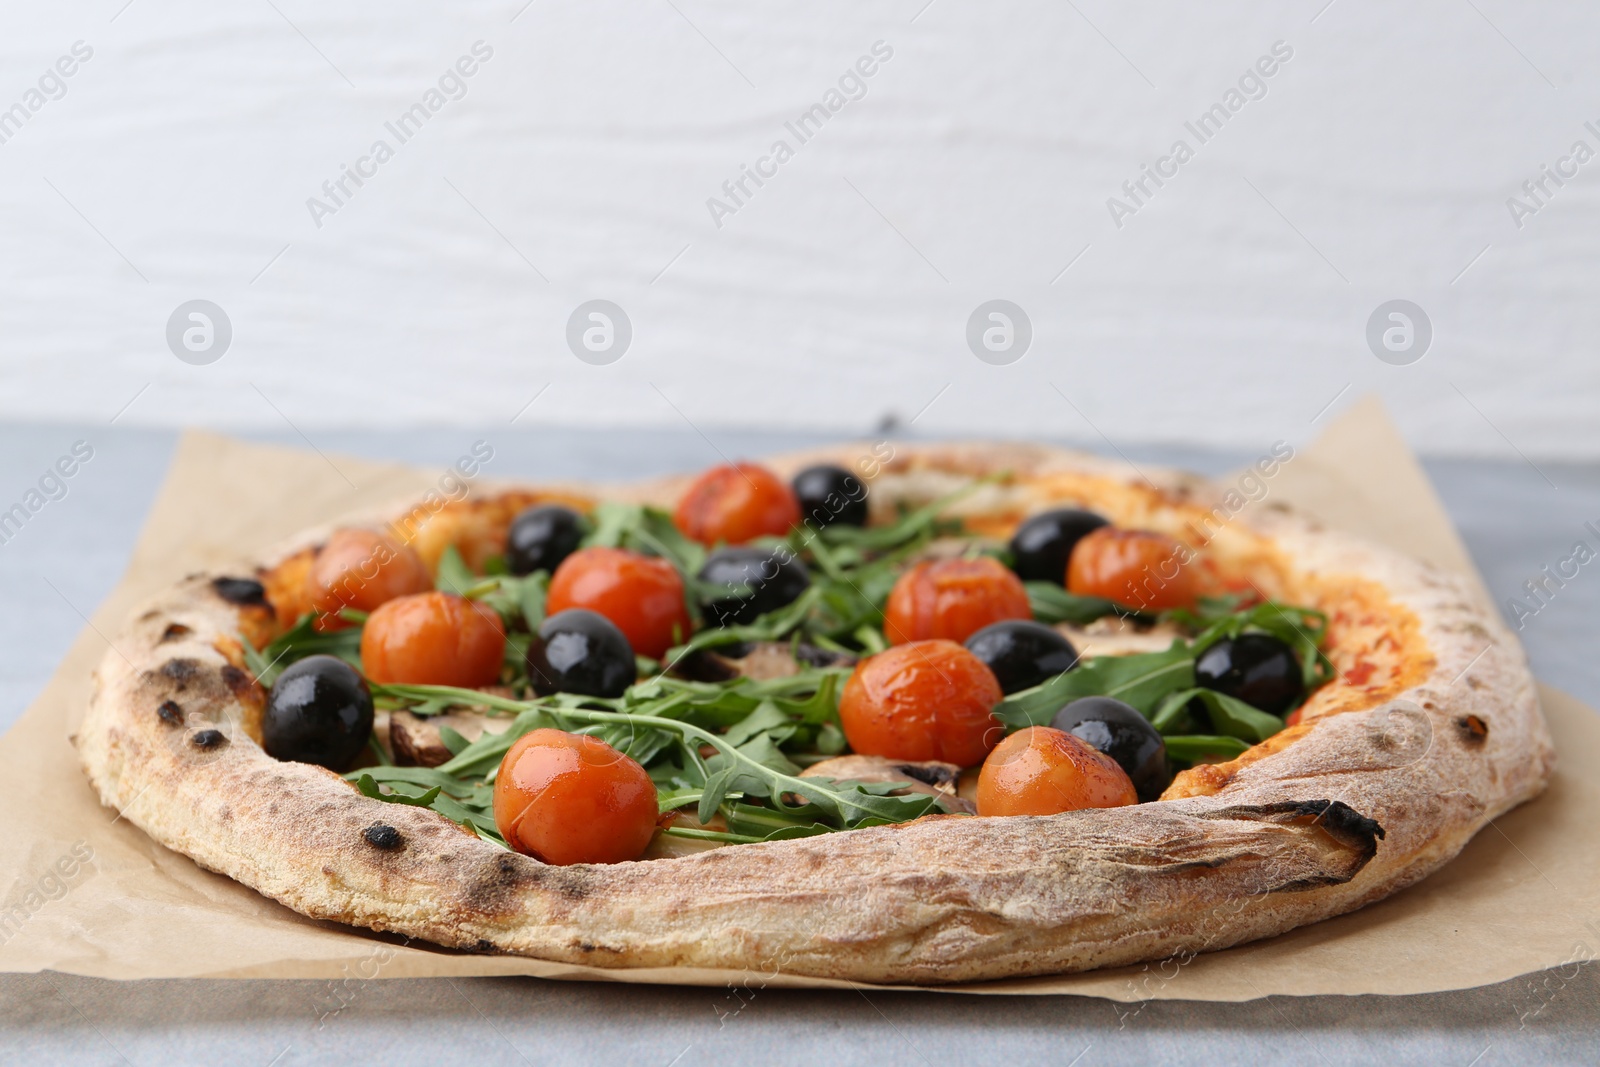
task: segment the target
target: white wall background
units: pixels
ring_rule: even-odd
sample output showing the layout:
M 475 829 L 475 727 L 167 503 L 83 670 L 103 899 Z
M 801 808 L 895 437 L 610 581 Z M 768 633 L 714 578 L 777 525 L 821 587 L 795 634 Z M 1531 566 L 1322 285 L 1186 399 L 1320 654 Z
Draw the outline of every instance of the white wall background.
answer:
M 1600 8 L 1583 2 L 1284 0 L 1143 3 L 938 0 L 742 3 L 719 0 L 377 2 L 100 0 L 7 5 L 0 17 L 0 109 L 19 99 L 79 39 L 95 56 L 0 149 L 0 417 L 295 427 L 507 421 L 548 384 L 522 423 L 807 426 L 862 432 L 890 412 L 922 431 L 1197 442 L 1244 447 L 1308 435 L 1321 411 L 1381 389 L 1416 445 L 1437 452 L 1600 456 L 1597 161 L 1517 228 L 1505 200 L 1600 124 Z M 495 49 L 461 100 L 450 103 L 320 230 L 305 203 L 479 39 Z M 1105 202 L 1280 39 L 1295 54 L 1228 126 L 1119 231 Z M 705 204 L 880 39 L 895 51 L 869 85 L 719 230 Z M 1000 296 L 1022 305 L 1035 326 L 1032 350 L 1012 366 L 983 365 L 965 347 L 965 320 L 977 303 Z M 586 366 L 565 348 L 565 321 L 577 303 L 600 296 L 621 304 L 634 322 L 633 347 L 613 366 Z M 1395 296 L 1417 301 L 1434 321 L 1433 348 L 1411 367 L 1379 363 L 1363 340 L 1367 315 Z M 180 302 L 213 299 L 233 320 L 233 347 L 211 366 L 187 366 L 166 350 L 165 321 Z

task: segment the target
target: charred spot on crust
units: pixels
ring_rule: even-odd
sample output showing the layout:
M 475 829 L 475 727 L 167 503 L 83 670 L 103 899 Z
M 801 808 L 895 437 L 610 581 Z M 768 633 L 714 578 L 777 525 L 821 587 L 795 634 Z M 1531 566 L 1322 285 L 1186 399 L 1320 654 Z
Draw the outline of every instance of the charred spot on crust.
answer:
M 200 673 L 201 668 L 197 661 L 189 658 L 174 658 L 163 664 L 160 669 L 160 674 L 174 683 L 178 690 L 182 691 L 188 683 Z
M 157 715 L 164 722 L 172 726 L 182 726 L 184 719 L 184 713 L 182 707 L 175 701 L 169 699 L 161 703 L 157 709 Z
M 583 900 L 589 895 L 589 889 L 586 878 L 579 876 L 574 872 L 563 872 L 563 876 L 554 887 L 566 898 L 572 900 Z
M 469 908 L 497 915 L 513 905 L 515 890 L 531 878 L 537 881 L 544 871 L 531 872 L 521 869 L 514 854 L 502 853 L 489 861 L 476 864 L 464 876 L 461 895 Z
M 221 679 L 235 695 L 242 695 L 255 687 L 255 680 L 244 671 L 228 663 L 221 668 Z
M 158 643 L 164 643 L 182 638 L 192 633 L 191 628 L 183 624 L 174 622 L 168 625 L 163 632 Z
M 403 837 L 395 827 L 384 824 L 376 824 L 365 829 L 363 835 L 366 841 L 375 848 L 386 851 L 398 850 L 403 844 Z
M 1486 740 L 1489 729 L 1488 722 L 1476 715 L 1469 714 L 1454 721 L 1463 741 L 1473 746 L 1482 745 Z
M 519 873 L 517 864 L 510 853 L 502 853 L 494 858 L 492 862 L 480 867 L 478 875 L 468 887 L 468 895 L 475 898 L 492 898 L 500 896 L 503 890 L 513 887 L 519 883 Z
M 221 731 L 214 728 L 208 728 L 197 731 L 191 738 L 191 742 L 195 747 L 206 750 L 220 747 L 226 744 L 228 739 Z
M 497 947 L 489 940 L 480 938 L 471 951 L 482 953 L 492 953 L 498 951 Z
M 1385 837 L 1385 831 L 1377 821 L 1362 815 L 1342 801 L 1319 799 L 1225 808 L 1206 817 L 1213 818 L 1244 819 L 1318 827 L 1350 852 L 1354 861 L 1348 872 L 1298 880 L 1275 887 L 1275 891 L 1289 891 L 1348 882 L 1376 855 L 1378 841 Z
M 230 577 L 220 577 L 212 581 L 212 587 L 219 597 L 225 601 L 240 606 L 271 607 L 263 584 L 255 579 Z
M 512 893 L 519 888 L 530 885 L 537 886 L 570 901 L 582 901 L 590 895 L 596 883 L 593 877 L 579 870 L 531 862 L 514 853 L 502 852 L 491 860 L 476 865 L 473 873 L 464 883 L 464 897 L 470 906 L 491 913 L 497 913 L 514 904 Z
M 1364 849 L 1370 849 L 1375 855 L 1376 841 L 1385 838 L 1385 831 L 1377 821 L 1362 815 L 1341 801 L 1313 800 L 1292 803 L 1298 815 L 1306 817 L 1343 842 Z

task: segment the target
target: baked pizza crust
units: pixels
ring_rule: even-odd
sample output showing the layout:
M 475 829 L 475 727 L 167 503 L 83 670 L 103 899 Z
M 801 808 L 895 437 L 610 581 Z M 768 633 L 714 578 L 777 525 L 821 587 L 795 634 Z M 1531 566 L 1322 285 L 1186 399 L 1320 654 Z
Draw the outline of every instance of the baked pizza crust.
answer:
M 941 983 L 1069 972 L 1226 948 L 1350 911 L 1410 885 L 1450 860 L 1487 821 L 1542 792 L 1552 775 L 1554 754 L 1521 646 L 1460 577 L 1318 525 L 1282 508 L 1262 507 L 1233 516 L 1210 542 L 1270 593 L 1322 604 L 1345 595 L 1335 628 L 1372 646 L 1360 661 L 1333 650 L 1345 677 L 1318 692 L 1294 726 L 1229 764 L 1185 771 L 1159 803 L 1040 817 L 929 816 L 910 823 L 614 865 L 553 867 L 485 842 L 431 811 L 368 799 L 323 768 L 271 759 L 256 742 L 264 694 L 241 664 L 236 635 L 258 640 L 278 623 L 274 608 L 222 574 L 194 575 L 152 602 L 132 620 L 100 665 L 87 715 L 74 740 L 100 798 L 156 840 L 305 914 L 459 948 L 607 967 L 700 966 L 889 983 Z M 1000 475 L 960 505 L 970 524 L 1001 534 L 1025 514 L 1062 501 L 1096 505 L 1119 523 L 1180 530 L 1226 491 L 1182 474 L 1146 471 L 1136 478 L 1095 457 L 1030 446 L 973 444 L 899 450 L 870 485 L 874 509 L 898 499 L 925 500 L 977 476 Z M 425 557 L 451 540 L 470 552 L 534 495 L 525 490 L 443 513 L 416 540 Z M 246 563 L 230 576 L 263 575 L 301 559 L 326 531 L 311 531 L 260 568 Z M 770 460 L 781 473 L 818 460 L 852 464 L 865 450 L 844 448 Z M 603 495 L 670 502 L 684 483 L 678 478 Z

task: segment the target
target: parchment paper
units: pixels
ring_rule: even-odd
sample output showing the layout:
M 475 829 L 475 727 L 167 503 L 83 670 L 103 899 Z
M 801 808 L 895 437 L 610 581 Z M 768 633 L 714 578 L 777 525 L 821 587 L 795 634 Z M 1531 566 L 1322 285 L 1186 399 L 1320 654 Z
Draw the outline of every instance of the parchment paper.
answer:
M 236 560 L 311 525 L 427 490 L 440 473 L 290 451 L 193 432 L 183 438 L 124 579 L 80 635 L 44 693 L 0 743 L 0 775 L 9 808 L 0 847 L 0 970 L 64 972 L 123 979 L 185 977 L 351 978 L 495 975 L 721 986 L 729 982 L 815 988 L 850 984 L 788 976 L 691 969 L 611 970 L 446 952 L 303 917 L 154 843 L 95 799 L 67 739 L 88 698 L 91 671 L 133 605 L 191 570 Z M 1470 987 L 1600 956 L 1600 717 L 1568 696 L 1546 688 L 1541 692 L 1560 756 L 1560 769 L 1550 792 L 1481 832 L 1455 861 L 1417 886 L 1363 910 L 1266 941 L 1189 960 L 1071 976 L 944 987 L 947 992 L 1089 994 L 1123 1001 L 1165 998 L 1234 1001 L 1274 994 L 1410 994 Z M 1360 403 L 1269 479 L 1267 499 L 1290 502 L 1334 523 L 1475 576 L 1471 562 L 1426 478 L 1375 399 Z

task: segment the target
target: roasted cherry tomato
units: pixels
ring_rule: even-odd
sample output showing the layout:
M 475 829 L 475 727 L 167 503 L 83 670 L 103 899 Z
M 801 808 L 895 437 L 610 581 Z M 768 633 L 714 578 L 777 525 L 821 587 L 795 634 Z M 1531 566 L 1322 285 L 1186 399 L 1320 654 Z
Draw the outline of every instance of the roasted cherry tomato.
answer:
M 1125 530 L 1107 526 L 1098 528 L 1083 536 L 1072 550 L 1067 571 L 1067 589 L 1075 595 L 1102 597 L 1141 610 L 1156 611 L 1193 605 L 1200 589 L 1192 565 L 1193 549 L 1162 533 L 1142 530 Z
M 1092 512 L 1071 508 L 1052 510 L 1029 517 L 1016 530 L 1010 542 L 1013 569 L 1024 580 L 1048 581 L 1060 585 L 1065 584 L 1067 565 L 1073 547 L 1089 532 L 1107 525 L 1107 520 Z
M 809 570 L 783 544 L 771 549 L 748 547 L 725 548 L 710 553 L 697 576 L 704 598 L 701 603 L 702 618 L 707 625 L 723 626 L 748 624 L 762 615 L 790 604 L 810 586 Z
M 804 519 L 810 527 L 823 528 L 835 523 L 860 527 L 867 525 L 869 511 L 865 485 L 856 475 L 841 467 L 830 465 L 817 465 L 800 470 L 791 483 Z
M 594 547 L 579 550 L 566 558 L 552 576 L 545 606 L 549 615 L 571 608 L 586 608 L 605 616 L 621 630 L 635 653 L 658 659 L 671 647 L 688 639 L 691 628 L 682 578 L 669 561 L 622 549 Z
M 1033 726 L 1019 731 L 1004 739 L 986 758 L 979 776 L 976 801 L 979 816 L 1048 815 L 1075 810 L 1130 805 L 1137 802 L 1136 790 L 1125 771 L 1116 761 L 1081 738 L 1051 727 Z
M 512 849 L 553 865 L 620 862 L 639 858 L 657 829 L 657 788 L 641 765 L 596 737 L 538 728 L 515 741 L 499 765 L 494 787 L 493 808 L 497 828 Z
M 707 545 L 719 543 L 739 545 L 761 536 L 784 536 L 801 519 L 800 507 L 790 487 L 769 470 L 756 464 L 740 463 L 712 468 L 698 477 L 680 499 L 674 514 L 674 523 L 685 536 Z
M 1075 735 L 1115 760 L 1129 776 L 1141 802 L 1156 800 L 1171 781 L 1171 775 L 1167 765 L 1164 739 L 1135 707 L 1110 697 L 1090 696 L 1071 701 L 1054 715 L 1051 724 L 1054 728 Z
M 526 659 L 530 683 L 540 695 L 564 692 L 607 698 L 619 698 L 637 677 L 635 657 L 626 637 L 610 620 L 593 611 L 574 608 L 546 617 L 531 640 Z
M 1259 633 L 1244 633 L 1234 638 L 1225 638 L 1210 645 L 1200 653 L 1195 662 L 1196 684 L 1236 698 L 1269 714 L 1282 715 L 1305 695 L 1305 687 L 1301 667 L 1289 646 L 1275 636 Z
M 505 557 L 507 568 L 515 575 L 526 575 L 538 570 L 551 572 L 576 549 L 589 527 L 581 515 L 571 508 L 557 504 L 543 504 L 525 509 L 514 518 L 508 530 Z
M 1037 685 L 1074 667 L 1078 659 L 1077 652 L 1066 638 L 1052 628 L 1031 620 L 1013 619 L 992 624 L 979 630 L 966 639 L 965 646 L 987 665 L 995 675 L 1004 693 L 1011 694 Z
M 311 655 L 288 666 L 271 687 L 262 720 L 263 748 L 273 758 L 316 764 L 338 772 L 344 771 L 366 747 L 373 733 L 374 705 L 367 684 L 350 665 L 331 655 Z
M 961 643 L 981 628 L 1005 619 L 1031 619 L 1029 600 L 1019 577 L 991 556 L 974 558 L 921 561 L 902 574 L 893 587 L 886 605 L 884 631 L 891 644 L 939 638 Z
M 965 767 L 977 765 L 1001 737 L 1004 729 L 991 713 L 1003 695 L 993 673 L 964 647 L 947 640 L 928 640 L 899 645 L 860 662 L 844 687 L 839 706 L 840 722 L 851 748 L 857 753 L 910 761 L 937 760 Z
M 396 597 L 422 592 L 433 588 L 433 582 L 425 565 L 415 550 L 378 531 L 361 528 L 343 528 L 335 531 L 316 555 L 307 576 L 308 594 L 312 609 L 317 614 L 313 624 L 319 631 L 334 631 L 353 625 L 338 616 L 344 608 L 367 612 Z
M 435 591 L 397 598 L 378 607 L 368 618 L 361 637 L 361 657 L 364 674 L 373 682 L 480 687 L 494 684 L 500 675 L 506 641 L 501 617 L 491 608 L 457 595 Z

